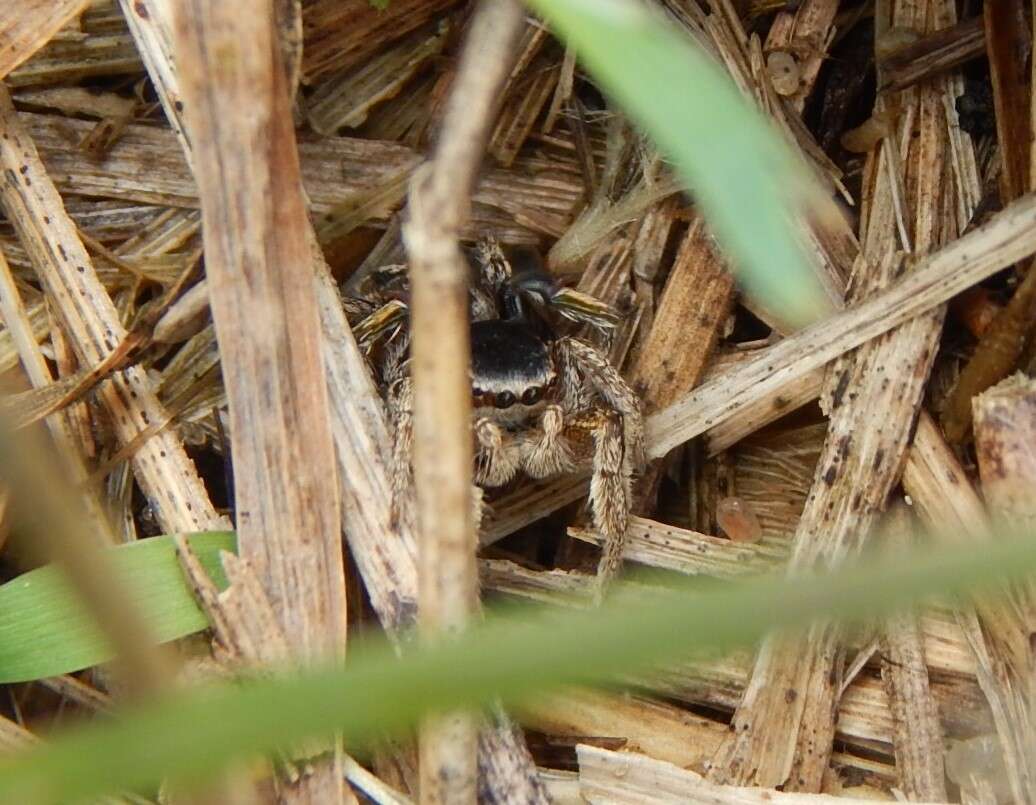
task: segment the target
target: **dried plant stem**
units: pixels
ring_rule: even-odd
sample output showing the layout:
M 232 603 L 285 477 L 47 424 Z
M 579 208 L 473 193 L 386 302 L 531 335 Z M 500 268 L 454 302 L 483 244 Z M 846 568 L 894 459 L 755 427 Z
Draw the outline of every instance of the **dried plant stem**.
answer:
M 323 352 L 339 471 L 338 475 L 346 537 L 379 620 L 393 636 L 411 625 L 416 613 L 417 585 L 417 555 L 415 535 L 405 522 L 393 528 L 389 514 L 388 446 L 390 442 L 384 409 L 364 359 L 350 331 L 335 282 L 319 248 L 315 234 L 310 229 L 309 240 L 324 334 Z M 179 82 L 172 57 L 169 0 L 121 0 L 141 54 L 187 162 L 192 162 L 192 145 L 183 134 Z M 479 768 L 483 790 L 497 802 L 518 804 L 543 802 L 545 796 L 534 765 L 521 737 L 503 714 L 497 714 L 494 727 L 482 730 L 479 740 Z
M 340 536 L 339 502 L 311 254 L 289 92 L 272 3 L 261 4 L 246 15 L 231 5 L 205 0 L 183 0 L 175 15 L 180 71 L 202 209 L 210 297 L 230 409 L 240 556 L 251 565 L 296 659 L 305 662 L 344 654 L 346 602 Z M 288 802 L 343 802 L 340 751 L 332 751 L 330 757 L 312 758 L 312 772 L 282 786 L 282 799 Z
M 1003 381 L 976 399 L 976 449 L 985 497 L 995 516 L 1007 518 L 1021 525 L 1036 523 L 1036 452 L 1032 449 L 1036 441 L 1036 382 L 1019 373 Z
M 0 183 L 0 201 L 29 254 L 82 367 L 99 365 L 127 336 L 115 307 L 99 279 L 59 195 L 40 160 L 34 144 L 22 125 L 5 89 L 0 86 L 0 169 L 7 178 Z M 167 429 L 141 445 L 132 458 L 138 484 L 153 504 L 163 529 L 170 532 L 228 528 L 229 522 L 216 514 L 206 491 L 178 436 Z M 108 410 L 120 442 L 130 443 L 153 423 L 168 419 L 143 369 L 131 367 L 102 384 L 97 394 Z
M 943 28 L 911 44 L 897 49 L 880 59 L 878 66 L 882 92 L 898 91 L 941 74 L 969 60 L 979 57 L 985 53 L 985 30 L 983 18 L 980 14 L 948 28 Z
M 833 358 L 941 304 L 959 292 L 1036 251 L 1036 196 L 1027 196 L 1004 209 L 987 224 L 919 261 L 914 271 L 867 300 L 787 338 L 757 357 L 753 357 L 725 376 L 704 384 L 647 420 L 646 431 L 649 455 L 656 456 L 728 419 L 751 402 L 829 362 Z
M 112 700 L 109 695 L 71 675 L 63 675 L 38 680 L 38 683 L 81 706 L 90 712 L 107 713 L 112 710 Z
M 937 308 L 932 314 L 918 317 L 838 358 L 829 371 L 824 401 L 831 417 L 827 437 L 795 536 L 789 572 L 799 573 L 839 564 L 859 553 L 899 476 L 941 331 L 942 311 Z M 734 717 L 735 730 L 721 761 L 710 775 L 713 780 L 803 791 L 819 791 L 826 773 L 835 732 L 836 706 L 845 665 L 842 630 L 827 623 L 811 627 L 807 641 L 770 636 L 761 650 L 743 701 Z M 865 182 L 864 198 L 870 209 L 863 233 L 863 248 L 852 294 L 858 299 L 872 297 L 900 273 L 899 232 L 906 231 L 922 256 L 938 245 L 937 238 L 954 235 L 953 227 L 941 225 L 945 192 L 953 193 L 954 185 L 942 181 L 949 142 L 938 89 L 926 86 L 899 98 L 900 117 L 895 135 L 877 144 L 868 163 L 870 183 Z M 906 25 L 915 13 L 923 20 L 936 6 L 935 2 L 897 3 L 895 19 Z M 910 188 L 905 197 L 896 195 L 901 186 Z M 900 201 L 913 215 L 900 214 Z
M 739 414 L 712 428 L 705 434 L 705 453 L 710 457 L 718 454 L 768 424 L 818 398 L 822 391 L 828 367 L 822 367 L 814 370 L 802 378 L 750 403 Z M 722 376 L 725 370 L 723 366 L 716 366 L 707 372 L 705 378 L 706 382 Z
M 752 544 L 743 544 L 639 517 L 631 517 L 623 556 L 624 560 L 693 575 L 707 575 L 721 578 L 757 574 L 770 570 L 788 558 L 786 547 L 768 541 Z M 603 546 L 604 537 L 592 529 L 570 527 L 569 536 Z
M 1000 179 L 1003 200 L 1012 200 L 1033 187 L 1029 172 L 1030 152 L 1033 145 L 1033 133 L 1031 129 L 1031 88 L 1027 86 L 1029 76 L 1025 74 L 1025 64 L 1032 49 L 1029 27 L 1026 23 L 1026 2 L 1022 0 L 1001 0 L 983 7 L 986 34 L 985 41 L 994 96 L 995 118 L 1003 168 Z
M 1029 163 L 1029 173 L 1030 181 L 1036 180 L 1036 96 L 1036 76 L 1036 61 L 1032 61 L 1030 76 L 1030 90 L 1032 94 L 1030 98 L 1030 140 Z M 1030 33 L 1030 46 L 1036 46 L 1036 15 L 1033 15 Z
M 0 80 L 46 44 L 56 32 L 89 4 L 89 0 L 8 0 L 0 14 Z
M 11 333 L 24 369 L 35 389 L 48 387 L 54 382 L 45 358 L 34 336 L 30 322 L 6 259 L 0 250 L 0 314 L 7 329 Z M 105 540 L 112 539 L 112 534 L 105 510 L 96 492 L 87 482 L 89 474 L 80 448 L 67 417 L 61 414 L 48 417 L 46 424 L 72 484 L 78 488 L 89 517 L 98 524 L 98 532 Z
M 659 303 L 650 332 L 631 372 L 633 386 L 640 396 L 646 411 L 651 412 L 664 407 L 697 385 L 719 339 L 733 300 L 734 280 L 714 249 L 704 221 L 699 217 L 692 224 L 679 249 Z M 633 509 L 646 512 L 653 508 L 658 484 L 665 469 L 665 461 L 656 460 L 638 483 Z
M 944 769 L 942 732 L 935 700 L 932 695 L 919 620 L 915 612 L 905 612 L 887 619 L 881 638 L 881 673 L 887 693 L 895 732 L 893 741 L 899 786 L 910 800 L 947 800 Z M 886 524 L 885 544 L 895 551 L 909 547 L 910 521 L 906 509 L 900 506 L 892 510 Z
M 968 476 L 940 433 L 938 426 L 929 414 L 922 412 L 917 425 L 913 447 L 906 460 L 902 479 L 904 487 L 923 517 L 936 529 L 949 533 L 958 532 L 973 536 L 985 532 L 988 525 L 985 509 Z
M 700 775 L 677 764 L 629 751 L 618 752 L 582 744 L 576 747 L 579 761 L 579 790 L 585 801 L 597 803 L 636 803 L 647 802 L 670 804 L 693 802 L 715 805 L 827 805 L 832 802 L 841 805 L 864 805 L 874 800 L 851 797 L 793 793 L 763 789 L 717 785 L 704 780 Z
M 550 735 L 570 736 L 589 735 L 624 739 L 628 747 L 685 767 L 703 768 L 719 745 L 726 730 L 723 724 L 704 717 L 688 713 L 670 704 L 634 695 L 618 696 L 601 692 L 569 689 L 563 695 L 545 696 L 523 708 L 523 719 L 533 728 Z
M 3 717 L 0 721 L 0 749 L 7 751 L 13 750 L 36 744 L 41 740 L 36 735 L 10 719 Z
M 484 152 L 498 96 L 513 63 L 513 48 L 525 15 L 517 0 L 489 0 L 482 4 L 471 24 L 432 162 L 415 175 L 409 198 L 410 219 L 402 228 L 410 259 L 411 281 L 411 376 L 414 387 L 414 469 L 419 530 L 419 625 L 428 639 L 462 628 L 477 609 L 478 590 L 472 498 L 472 450 L 467 265 L 459 251 L 458 237 L 470 211 L 470 195 Z M 423 803 L 473 803 L 476 798 L 476 722 L 471 716 L 455 713 L 431 718 L 422 729 L 420 741 L 420 798 Z

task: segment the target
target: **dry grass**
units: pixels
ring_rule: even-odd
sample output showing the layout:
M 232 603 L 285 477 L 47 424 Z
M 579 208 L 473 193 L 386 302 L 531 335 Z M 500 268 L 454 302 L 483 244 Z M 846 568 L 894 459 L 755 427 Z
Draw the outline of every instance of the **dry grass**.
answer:
M 380 12 L 363 0 L 297 0 L 243 20 L 229 5 L 165 0 L 8 1 L 0 11 L 0 362 L 9 413 L 45 423 L 88 522 L 110 521 L 106 540 L 226 527 L 235 516 L 242 561 L 228 565 L 232 592 L 217 596 L 186 552 L 182 560 L 213 620 L 218 660 L 231 667 L 344 652 L 347 622 L 399 633 L 420 619 L 428 628 L 456 628 L 478 613 L 473 594 L 585 606 L 600 538 L 585 526 L 586 475 L 521 483 L 491 494 L 473 562 L 469 490 L 466 393 L 465 277 L 454 244 L 486 234 L 539 251 L 563 282 L 606 300 L 623 314 L 608 353 L 644 400 L 650 464 L 636 491 L 626 561 L 721 582 L 773 570 L 807 574 L 884 545 L 882 523 L 919 521 L 979 541 L 990 515 L 1033 523 L 1035 404 L 1032 373 L 1035 274 L 1020 262 L 1036 251 L 1033 78 L 1023 68 L 1033 37 L 1020 0 L 986 4 L 985 14 L 959 20 L 953 0 L 804 0 L 794 12 L 726 1 L 656 0 L 768 116 L 846 215 L 798 224 L 832 308 L 829 318 L 796 334 L 761 300 L 741 295 L 704 219 L 675 185 L 659 155 L 594 88 L 569 51 L 532 17 L 484 34 L 465 72 L 463 38 L 480 26 L 468 2 L 393 0 Z M 1036 801 L 1032 718 L 1034 590 L 1020 589 L 1006 602 L 939 602 L 856 635 L 821 622 L 799 637 L 774 636 L 748 654 L 659 669 L 626 696 L 572 691 L 521 713 L 522 729 L 501 712 L 475 736 L 472 721 L 425 732 L 420 775 L 412 746 L 381 750 L 370 763 L 315 745 L 306 775 L 282 774 L 276 796 L 302 801 L 421 801 L 815 802 L 819 793 L 932 801 L 988 802 L 990 781 L 946 774 L 947 749 L 995 734 L 1005 772 L 994 782 L 1018 802 Z M 413 267 L 419 524 L 392 521 L 389 505 L 391 437 L 383 403 L 348 326 L 339 296 L 380 265 L 406 260 Z M 104 712 L 122 691 L 105 669 L 10 688 L 0 742 L 19 747 L 65 710 Z M 980 284 L 997 307 L 987 331 L 970 333 L 964 291 Z M 9 577 L 30 562 L 0 526 L 0 564 Z M 720 512 L 734 498 L 763 528 L 738 532 Z M 191 669 L 209 658 L 208 640 L 178 647 Z M 219 55 L 238 48 L 238 71 L 213 81 Z M 237 797 L 274 795 L 231 780 Z M 233 454 L 233 488 L 223 469 Z

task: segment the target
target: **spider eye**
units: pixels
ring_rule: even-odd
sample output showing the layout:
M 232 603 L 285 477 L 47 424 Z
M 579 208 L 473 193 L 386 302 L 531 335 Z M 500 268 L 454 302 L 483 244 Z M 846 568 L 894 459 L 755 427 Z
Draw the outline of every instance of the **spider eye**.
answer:
M 496 395 L 495 404 L 496 407 L 502 409 L 508 408 L 514 405 L 517 400 L 515 394 L 509 391 L 503 391 Z
M 472 390 L 472 395 L 477 398 L 484 396 L 486 394 L 485 390 L 479 387 L 474 387 Z
M 530 406 L 536 404 L 543 396 L 544 391 L 542 387 L 532 387 L 525 390 L 522 395 L 521 400 L 524 405 Z

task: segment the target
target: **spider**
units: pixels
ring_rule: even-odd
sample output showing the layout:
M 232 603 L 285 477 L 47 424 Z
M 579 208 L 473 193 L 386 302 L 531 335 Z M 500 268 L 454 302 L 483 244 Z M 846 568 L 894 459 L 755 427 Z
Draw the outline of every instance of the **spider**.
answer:
M 641 404 L 635 393 L 603 354 L 585 341 L 559 333 L 560 318 L 608 332 L 618 324 L 617 313 L 593 296 L 559 286 L 531 252 L 512 254 L 517 271 L 494 240 L 483 239 L 466 255 L 472 271 L 470 297 L 471 381 L 475 457 L 474 480 L 482 488 L 501 487 L 521 475 L 539 480 L 591 466 L 590 499 L 594 526 L 605 540 L 598 571 L 598 594 L 619 569 L 630 508 L 632 478 L 644 462 Z M 344 300 L 359 342 L 384 393 L 393 430 L 392 487 L 394 518 L 400 515 L 412 484 L 412 385 L 408 373 L 407 282 L 406 266 L 385 266 L 369 278 L 369 290 L 362 297 Z

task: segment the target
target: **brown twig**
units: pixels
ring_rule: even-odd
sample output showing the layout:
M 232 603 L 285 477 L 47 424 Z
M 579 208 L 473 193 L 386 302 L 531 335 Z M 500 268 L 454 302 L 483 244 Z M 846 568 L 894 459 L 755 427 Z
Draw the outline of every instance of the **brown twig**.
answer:
M 847 805 L 866 805 L 868 798 L 793 793 L 769 790 L 718 785 L 709 782 L 677 761 L 668 762 L 647 752 L 624 751 L 618 752 L 581 743 L 576 747 L 579 763 L 579 792 L 585 800 L 591 802 L 642 802 L 649 801 L 661 803 L 706 802 L 712 805 L 822 805 L 834 801 Z
M 1001 194 L 1005 201 L 1013 200 L 1034 187 L 1029 173 L 1030 153 L 1033 143 L 1033 133 L 1031 129 L 1031 89 L 1028 85 L 1030 76 L 1025 69 L 1032 46 L 1030 27 L 1026 24 L 1024 0 L 1001 0 L 983 7 L 986 35 L 985 42 L 988 55 L 994 97 L 995 117 L 1003 167 L 1001 175 Z
M 1036 264 L 1030 264 L 1021 282 L 1007 305 L 996 314 L 971 357 L 963 368 L 942 412 L 941 422 L 947 439 L 952 443 L 961 443 L 971 431 L 973 399 L 991 386 L 1003 379 L 1015 368 L 1032 329 L 1033 314 L 1036 309 Z
M 913 43 L 896 49 L 879 60 L 878 67 L 881 78 L 881 91 L 895 92 L 942 74 L 985 53 L 985 29 L 983 19 L 981 15 L 940 30 Z
M 641 397 L 646 411 L 650 413 L 664 407 L 690 390 L 699 383 L 709 359 L 718 342 L 734 296 L 734 280 L 713 247 L 712 238 L 700 216 L 692 224 L 679 249 L 657 309 L 654 322 L 631 372 L 634 388 Z M 638 484 L 635 499 L 635 510 L 649 512 L 654 505 L 658 485 L 667 463 L 659 459 L 652 464 Z
M 420 534 L 419 591 L 419 623 L 427 637 L 462 628 L 478 606 L 474 524 L 472 520 L 472 458 L 467 266 L 458 249 L 458 237 L 470 210 L 470 194 L 482 159 L 499 94 L 514 58 L 512 50 L 525 15 L 516 0 L 492 0 L 481 5 L 471 25 L 433 159 L 414 179 L 409 199 L 410 220 L 402 227 L 411 265 L 412 377 L 414 388 L 414 466 Z M 475 724 L 468 716 L 448 714 L 427 722 L 421 734 L 420 791 L 422 803 L 474 802 L 476 797 Z

